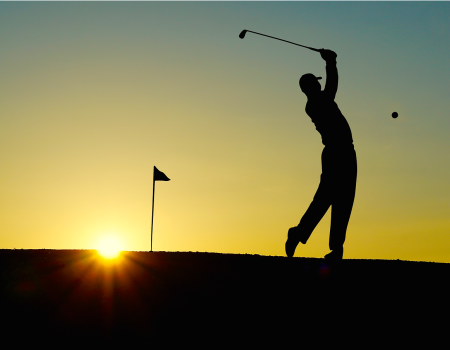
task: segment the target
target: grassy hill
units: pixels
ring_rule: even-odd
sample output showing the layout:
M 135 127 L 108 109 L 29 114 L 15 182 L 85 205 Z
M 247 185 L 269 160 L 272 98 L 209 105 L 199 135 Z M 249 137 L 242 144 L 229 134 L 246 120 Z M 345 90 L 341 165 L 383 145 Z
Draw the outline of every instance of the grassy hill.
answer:
M 4 335 L 20 342 L 62 341 L 72 343 L 79 342 L 93 344 L 137 344 L 162 348 L 171 348 L 178 344 L 194 344 L 198 347 L 280 347 L 313 343 L 317 346 L 342 342 L 364 348 L 366 344 L 376 342 L 397 347 L 416 344 L 420 339 L 426 340 L 428 345 L 444 336 L 448 329 L 450 264 L 401 261 L 371 260 L 347 260 L 331 265 L 323 259 L 272 257 L 267 256 L 180 252 L 123 252 L 119 259 L 106 261 L 90 250 L 0 250 L 0 279 L 3 326 Z

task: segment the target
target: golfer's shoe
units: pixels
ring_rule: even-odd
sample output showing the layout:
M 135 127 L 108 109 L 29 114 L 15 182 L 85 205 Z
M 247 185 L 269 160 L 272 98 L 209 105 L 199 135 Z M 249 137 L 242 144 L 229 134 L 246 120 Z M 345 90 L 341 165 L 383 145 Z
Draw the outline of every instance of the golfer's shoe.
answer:
M 339 248 L 339 249 L 334 250 L 327 254 L 326 254 L 324 258 L 328 260 L 336 261 L 338 260 L 342 260 L 343 254 L 343 248 Z
M 288 236 L 287 240 L 285 244 L 285 248 L 286 254 L 288 257 L 292 257 L 299 242 L 301 242 L 301 234 L 297 226 L 293 227 L 288 230 Z

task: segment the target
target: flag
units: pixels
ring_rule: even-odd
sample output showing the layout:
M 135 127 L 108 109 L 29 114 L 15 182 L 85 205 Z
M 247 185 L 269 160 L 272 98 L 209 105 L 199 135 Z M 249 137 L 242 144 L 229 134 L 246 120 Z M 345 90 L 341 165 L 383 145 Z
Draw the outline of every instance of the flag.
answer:
M 170 179 L 162 172 L 157 169 L 155 165 L 154 167 L 153 182 L 153 189 L 152 208 L 152 214 L 151 233 L 151 251 L 153 251 L 152 247 L 153 227 L 154 206 L 155 188 L 155 181 L 170 181 Z
M 154 176 L 153 181 L 170 181 L 170 180 L 164 173 L 160 171 L 154 166 Z

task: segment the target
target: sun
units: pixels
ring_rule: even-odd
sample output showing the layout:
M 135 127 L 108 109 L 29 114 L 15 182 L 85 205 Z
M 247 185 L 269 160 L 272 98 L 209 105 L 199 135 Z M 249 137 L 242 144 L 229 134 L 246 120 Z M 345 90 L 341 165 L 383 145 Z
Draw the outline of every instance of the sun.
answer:
M 116 239 L 112 238 L 106 238 L 101 241 L 97 250 L 100 256 L 101 255 L 103 258 L 108 259 L 113 259 L 119 256 L 121 252 L 119 243 Z

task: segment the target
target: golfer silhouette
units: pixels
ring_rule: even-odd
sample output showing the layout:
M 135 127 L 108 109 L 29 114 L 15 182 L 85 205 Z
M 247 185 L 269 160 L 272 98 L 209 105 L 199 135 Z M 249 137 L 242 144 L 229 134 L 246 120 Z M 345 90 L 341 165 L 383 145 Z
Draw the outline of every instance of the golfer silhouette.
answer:
M 354 200 L 357 174 L 357 162 L 350 128 L 345 118 L 334 101 L 338 85 L 338 75 L 336 63 L 336 53 L 330 50 L 323 49 L 319 50 L 321 56 L 326 62 L 326 83 L 323 92 L 319 82 L 321 78 L 309 73 L 302 76 L 299 81 L 300 87 L 307 97 L 306 112 L 311 119 L 322 138 L 322 142 L 325 146 L 322 153 L 322 171 L 320 183 L 312 202 L 297 226 L 288 229 L 288 237 L 285 246 L 287 256 L 292 257 L 299 242 L 306 244 L 311 234 L 330 206 L 332 207 L 329 246 L 331 252 L 324 256 L 328 260 L 340 260 L 343 256 L 343 246 Z

